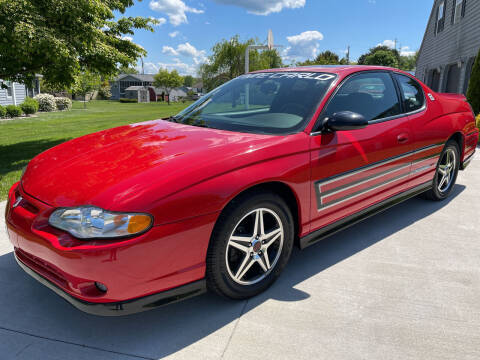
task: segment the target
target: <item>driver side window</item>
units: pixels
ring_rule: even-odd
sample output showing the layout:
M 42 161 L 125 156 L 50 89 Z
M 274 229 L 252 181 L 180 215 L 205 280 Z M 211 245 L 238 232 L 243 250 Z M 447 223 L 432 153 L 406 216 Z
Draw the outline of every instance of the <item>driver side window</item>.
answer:
M 363 115 L 367 121 L 381 119 L 401 114 L 401 109 L 396 90 L 391 76 L 385 72 L 366 72 L 351 77 L 343 84 L 328 104 L 325 111 L 325 116 L 329 117 L 338 112 L 345 111 L 351 111 Z

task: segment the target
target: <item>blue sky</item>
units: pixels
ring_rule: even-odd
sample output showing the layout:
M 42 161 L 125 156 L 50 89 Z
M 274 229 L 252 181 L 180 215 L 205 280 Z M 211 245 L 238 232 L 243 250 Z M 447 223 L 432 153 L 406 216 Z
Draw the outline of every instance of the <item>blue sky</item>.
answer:
M 144 0 L 129 8 L 124 15 L 152 17 L 160 20 L 160 25 L 155 26 L 155 32 L 139 31 L 129 38 L 147 50 L 148 54 L 144 60 L 146 73 L 156 72 L 160 68 L 176 69 L 183 75 L 190 74 L 195 75 L 199 64 L 205 61 L 213 45 L 221 39 L 228 39 L 238 33 L 243 40 L 254 37 L 266 43 L 268 29 L 272 29 L 276 44 L 284 46 L 280 51 L 286 64 L 311 58 L 320 51 L 331 50 L 343 56 L 348 45 L 351 47 L 351 59 L 355 60 L 370 48 L 381 43 L 391 46 L 397 38 L 397 48 L 406 54 L 419 49 L 432 6 L 433 0 L 236 0 Z

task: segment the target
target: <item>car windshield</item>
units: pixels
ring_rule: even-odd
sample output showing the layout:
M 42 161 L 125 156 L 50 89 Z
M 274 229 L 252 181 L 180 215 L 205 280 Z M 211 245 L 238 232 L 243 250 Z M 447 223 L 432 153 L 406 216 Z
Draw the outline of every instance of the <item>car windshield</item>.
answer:
M 171 121 L 197 126 L 233 131 L 267 134 L 287 134 L 297 132 L 302 129 L 314 113 L 319 103 L 323 98 L 336 75 L 329 73 L 307 72 L 264 72 L 243 75 L 215 89 L 175 116 L 170 118 Z

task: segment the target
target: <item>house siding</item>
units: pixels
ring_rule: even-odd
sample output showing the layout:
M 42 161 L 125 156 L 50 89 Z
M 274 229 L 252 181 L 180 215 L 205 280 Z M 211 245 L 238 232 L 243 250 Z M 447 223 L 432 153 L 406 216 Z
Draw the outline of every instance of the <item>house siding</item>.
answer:
M 9 97 L 6 89 L 0 89 L 0 105 L 4 106 L 11 105 L 17 105 L 21 104 L 24 100 L 26 96 L 26 89 L 25 85 L 18 83 L 14 83 L 13 86 L 13 90 L 15 93 L 15 98 L 14 100 L 14 96 Z M 15 104 L 14 102 L 15 99 Z
M 480 1 L 474 0 L 466 0 L 465 9 L 465 15 L 456 23 L 452 25 L 452 12 L 455 5 L 455 0 L 445 0 L 445 22 L 443 31 L 435 35 L 436 26 L 437 8 L 443 0 L 435 0 L 419 54 L 417 62 L 416 76 L 428 85 L 432 85 L 432 80 L 429 76 L 432 70 L 439 70 L 440 75 L 438 91 L 443 92 L 450 88 L 451 92 L 463 93 L 467 88 L 471 61 L 477 54 L 480 48 L 480 8 Z M 457 79 L 458 84 L 448 86 L 448 76 L 451 65 L 456 66 L 460 65 L 459 79 Z

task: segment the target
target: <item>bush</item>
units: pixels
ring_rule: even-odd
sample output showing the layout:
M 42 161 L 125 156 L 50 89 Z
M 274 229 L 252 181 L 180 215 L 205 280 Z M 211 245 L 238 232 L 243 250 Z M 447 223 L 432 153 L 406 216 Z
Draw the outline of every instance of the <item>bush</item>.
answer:
M 136 103 L 139 101 L 136 99 L 124 98 L 120 98 L 120 102 L 123 103 Z
M 56 97 L 55 100 L 56 106 L 58 110 L 70 110 L 72 106 L 72 102 L 69 98 L 65 97 Z
M 476 125 L 479 130 L 480 128 L 480 114 L 478 114 L 476 118 Z
M 20 106 L 22 110 L 26 115 L 30 115 L 35 113 L 38 111 L 39 105 L 37 101 L 31 98 L 27 97 L 24 101 Z
M 0 118 L 2 118 L 6 116 L 6 111 L 5 107 L 4 107 L 0 105 Z
M 112 95 L 110 89 L 110 85 L 108 81 L 104 81 L 106 82 L 103 82 L 98 92 L 98 94 L 101 98 L 105 100 L 109 100 L 110 99 Z
M 467 92 L 467 98 L 475 114 L 480 114 L 480 49 L 472 69 Z
M 39 94 L 34 97 L 34 100 L 38 101 L 40 111 L 49 112 L 57 110 L 55 99 L 53 95 L 47 94 Z
M 7 107 L 6 105 L 6 110 L 7 116 L 12 118 L 21 116 L 22 114 L 22 109 L 18 106 L 12 105 L 8 105 Z

